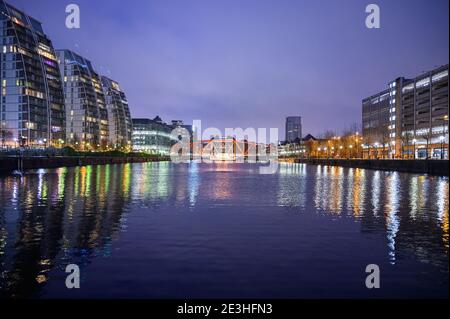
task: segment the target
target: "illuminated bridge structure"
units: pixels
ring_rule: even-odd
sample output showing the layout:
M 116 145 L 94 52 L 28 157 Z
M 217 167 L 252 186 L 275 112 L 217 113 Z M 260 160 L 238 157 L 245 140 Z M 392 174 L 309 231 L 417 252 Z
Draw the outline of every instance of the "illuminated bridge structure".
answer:
M 252 142 L 245 140 L 239 141 L 233 138 L 227 138 L 225 139 L 213 139 L 194 142 L 192 144 L 192 158 L 195 160 L 208 160 L 214 162 L 234 162 L 257 161 L 269 154 L 269 146 L 265 144 Z

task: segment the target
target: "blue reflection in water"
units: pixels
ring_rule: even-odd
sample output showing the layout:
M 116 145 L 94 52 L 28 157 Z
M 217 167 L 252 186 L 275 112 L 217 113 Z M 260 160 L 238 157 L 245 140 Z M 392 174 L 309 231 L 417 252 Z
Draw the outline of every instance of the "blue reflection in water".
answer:
M 370 263 L 379 264 L 383 270 L 383 288 L 376 297 L 448 297 L 448 276 L 449 178 L 300 164 L 281 164 L 278 173 L 273 175 L 259 175 L 259 165 L 219 163 L 208 165 L 196 163 L 175 165 L 168 163 L 137 164 L 94 166 L 31 171 L 21 177 L 0 177 L 0 295 L 8 297 L 92 297 L 179 298 L 244 297 L 248 298 L 371 297 L 364 284 L 365 266 Z M 65 266 L 70 263 L 78 264 L 82 270 L 82 291 L 70 292 L 64 288 Z
M 377 217 L 379 213 L 380 207 L 381 185 L 381 172 L 379 171 L 375 171 L 373 175 L 372 182 L 372 203 L 373 215 Z
M 200 183 L 199 164 L 195 162 L 190 163 L 189 176 L 189 202 L 191 207 L 195 207 L 197 199 L 199 190 Z
M 400 186 L 398 173 L 396 172 L 390 174 L 387 181 L 387 189 L 388 197 L 386 207 L 386 213 L 387 233 L 389 252 L 390 260 L 393 265 L 396 261 L 396 249 L 395 245 L 397 233 L 399 231 L 400 223 L 400 219 L 398 216 L 399 205 L 401 194 L 401 190 Z
M 285 164 L 284 163 L 280 165 L 278 177 L 277 198 L 277 202 L 279 206 L 292 207 L 305 207 L 306 201 L 306 196 L 305 192 L 307 179 L 306 166 L 305 164 L 297 164 L 293 163 Z

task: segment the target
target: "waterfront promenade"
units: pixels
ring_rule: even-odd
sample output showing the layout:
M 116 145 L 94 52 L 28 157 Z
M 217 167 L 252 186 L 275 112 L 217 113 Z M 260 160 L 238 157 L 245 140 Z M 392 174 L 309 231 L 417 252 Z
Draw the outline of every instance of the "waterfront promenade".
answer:
M 154 162 L 165 161 L 170 161 L 170 157 L 157 157 L 127 156 L 113 157 L 115 156 L 87 156 L 26 156 L 22 157 L 16 156 L 0 156 L 0 174 L 7 174 L 16 170 L 41 169 L 95 165 Z M 449 160 L 400 160 L 378 159 L 324 159 L 312 158 L 308 159 L 294 158 L 280 158 L 279 162 L 296 163 L 314 165 L 337 166 L 342 167 L 357 168 L 388 171 L 395 171 L 409 173 L 428 174 L 432 175 L 445 176 L 449 175 Z
M 16 156 L 6 156 L 0 157 L 0 174 L 7 174 L 17 170 L 40 169 L 44 169 L 64 167 L 72 167 L 92 165 L 122 164 L 127 163 L 142 163 L 149 162 L 168 161 L 170 158 L 162 157 L 125 156 L 118 157 L 108 156 L 91 156 L 88 155 L 84 156 L 59 156 L 55 157 L 39 156 L 26 156 L 22 157 Z
M 449 160 L 403 160 L 395 159 L 397 160 L 387 159 L 321 159 L 317 158 L 303 159 L 285 158 L 287 159 L 280 159 L 281 162 L 301 163 L 315 165 L 335 166 L 357 168 L 390 171 L 436 175 L 445 176 L 449 175 Z

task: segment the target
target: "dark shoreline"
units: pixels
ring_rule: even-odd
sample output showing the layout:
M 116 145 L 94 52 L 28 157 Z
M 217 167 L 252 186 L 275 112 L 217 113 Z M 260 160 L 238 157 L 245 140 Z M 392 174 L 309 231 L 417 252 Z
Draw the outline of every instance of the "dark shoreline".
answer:
M 338 166 L 342 167 L 401 172 L 408 173 L 425 174 L 443 176 L 449 176 L 449 160 L 374 160 L 352 159 L 280 159 L 279 162 L 296 163 L 300 163 L 312 165 Z M 23 159 L 23 170 L 42 169 L 47 169 L 65 167 L 72 167 L 94 165 L 122 164 L 131 163 L 160 162 L 171 160 L 167 157 L 161 157 L 157 158 L 153 157 L 107 157 L 91 156 L 75 157 L 71 156 L 49 157 L 29 157 L 25 156 Z M 19 169 L 19 157 L 12 156 L 10 157 L 0 157 L 0 174 L 3 175 L 11 173 Z
M 129 163 L 161 162 L 170 160 L 169 158 L 163 157 L 156 158 L 154 157 L 101 157 L 95 156 L 72 157 L 68 156 L 54 157 L 29 157 L 25 156 L 23 159 L 23 170 L 60 168 L 63 167 L 72 167 L 94 165 L 122 164 Z M 0 175 L 9 174 L 19 169 L 20 158 L 15 156 L 10 157 L 0 157 Z
M 340 166 L 341 167 L 356 168 L 389 171 L 395 171 L 407 173 L 413 173 L 434 175 L 443 176 L 449 176 L 449 160 L 399 160 L 381 159 L 377 160 L 359 159 L 280 159 L 280 162 L 297 163 L 301 163 L 313 165 Z

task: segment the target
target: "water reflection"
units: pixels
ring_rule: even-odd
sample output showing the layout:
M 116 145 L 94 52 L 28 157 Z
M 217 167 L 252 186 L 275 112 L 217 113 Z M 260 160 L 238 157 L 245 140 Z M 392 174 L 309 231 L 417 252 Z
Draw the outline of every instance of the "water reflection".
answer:
M 375 171 L 373 175 L 372 182 L 372 201 L 371 199 L 373 215 L 377 218 L 380 210 L 380 205 L 381 187 L 382 189 L 381 182 L 381 172 L 379 171 Z
M 297 207 L 304 208 L 306 203 L 306 191 L 307 173 L 305 164 L 297 164 L 287 163 L 280 165 L 278 181 L 277 193 L 277 202 L 279 206 L 293 207 Z
M 398 258 L 398 252 L 402 250 L 406 253 L 412 253 L 421 261 L 443 266 L 448 260 L 449 234 L 449 182 L 447 177 L 438 177 L 377 171 L 321 166 L 311 166 L 305 171 L 295 164 L 289 164 L 280 169 L 278 192 L 278 203 L 282 206 L 289 204 L 300 207 L 309 207 L 306 202 L 311 198 L 316 211 L 336 216 L 346 214 L 354 219 L 361 220 L 362 230 L 366 232 L 385 232 L 386 238 L 387 255 L 390 263 L 394 265 Z M 301 193 L 306 194 L 304 201 L 297 201 Z M 294 177 L 290 180 L 287 176 Z
M 51 170 L 38 170 L 21 177 L 0 177 L 0 296 L 26 297 L 39 295 L 51 278 L 52 269 L 62 269 L 71 262 L 87 268 L 96 258 L 107 258 L 113 254 L 113 242 L 121 241 L 121 233 L 135 231 L 127 228 L 133 216 L 130 212 L 137 207 L 149 212 L 164 204 L 175 212 L 231 205 L 230 211 L 241 210 L 246 206 L 257 207 L 261 215 L 273 213 L 273 207 L 289 208 L 304 215 L 319 215 L 352 219 L 360 223 L 360 235 L 352 234 L 357 242 L 365 234 L 381 234 L 385 241 L 385 257 L 393 266 L 404 256 L 412 256 L 421 262 L 435 265 L 448 274 L 449 222 L 449 178 L 320 166 L 309 166 L 302 164 L 281 164 L 277 175 L 258 175 L 258 169 L 248 166 L 190 164 L 174 165 L 167 163 L 147 163 L 119 165 L 92 166 Z M 260 221 L 256 215 L 251 215 L 253 227 L 270 227 L 270 223 Z M 327 225 L 314 225 L 318 230 L 334 232 Z
M 56 266 L 64 264 L 64 259 L 83 267 L 90 263 L 92 257 L 100 255 L 108 255 L 111 241 L 115 239 L 115 234 L 120 230 L 122 214 L 126 211 L 125 204 L 128 200 L 130 171 L 128 166 L 108 166 L 83 167 L 72 169 L 61 168 L 53 171 L 39 170 L 34 173 L 30 173 L 21 178 L 11 177 L 0 179 L 0 196 L 3 205 L 0 209 L 0 271 L 0 293 L 13 297 L 30 296 L 48 280 L 47 274 Z
M 387 235 L 389 251 L 388 251 L 391 263 L 395 265 L 396 257 L 396 250 L 395 243 L 398 230 L 399 232 L 400 223 L 400 219 L 398 216 L 400 199 L 402 190 L 400 186 L 398 173 L 395 172 L 390 174 L 387 178 L 387 192 L 388 196 L 387 203 L 385 208 L 386 212 L 386 221 Z
M 199 164 L 195 162 L 190 163 L 189 176 L 188 185 L 189 199 L 190 207 L 194 207 L 196 205 L 198 194 L 199 196 L 199 189 L 201 181 L 199 171 Z

